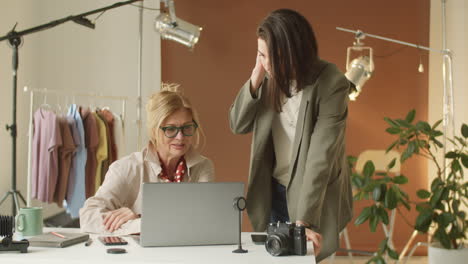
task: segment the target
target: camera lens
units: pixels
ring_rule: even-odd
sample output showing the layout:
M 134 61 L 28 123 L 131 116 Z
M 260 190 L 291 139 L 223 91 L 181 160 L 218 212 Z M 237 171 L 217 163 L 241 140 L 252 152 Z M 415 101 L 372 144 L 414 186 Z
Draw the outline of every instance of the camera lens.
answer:
M 289 249 L 288 241 L 287 237 L 283 234 L 271 234 L 273 235 L 269 235 L 266 241 L 265 246 L 266 249 L 271 255 L 276 256 L 284 255 L 288 253 L 288 247 Z

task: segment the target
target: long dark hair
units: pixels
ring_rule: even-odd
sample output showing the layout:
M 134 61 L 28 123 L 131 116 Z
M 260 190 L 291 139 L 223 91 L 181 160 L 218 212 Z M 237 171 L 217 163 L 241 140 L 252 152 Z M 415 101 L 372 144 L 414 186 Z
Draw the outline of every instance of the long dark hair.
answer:
M 300 14 L 294 10 L 286 9 L 279 9 L 272 12 L 262 21 L 257 30 L 257 36 L 265 41 L 268 48 L 271 67 L 271 75 L 268 84 L 266 96 L 267 103 L 274 108 L 277 112 L 281 112 L 282 106 L 283 96 L 291 97 L 290 87 L 292 81 L 296 81 L 296 90 L 301 91 L 306 84 L 306 78 L 311 69 L 312 65 L 318 60 L 318 48 L 314 32 L 308 21 Z

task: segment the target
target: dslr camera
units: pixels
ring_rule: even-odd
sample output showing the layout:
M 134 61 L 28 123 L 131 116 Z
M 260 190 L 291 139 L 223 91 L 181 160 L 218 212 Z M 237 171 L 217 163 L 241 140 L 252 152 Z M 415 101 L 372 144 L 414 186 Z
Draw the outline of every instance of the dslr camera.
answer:
M 307 251 L 306 237 L 305 230 L 305 226 L 299 225 L 292 223 L 287 222 L 285 223 L 280 222 L 276 223 L 270 223 L 267 228 L 267 238 L 265 244 L 266 249 L 270 254 L 274 256 L 289 255 L 306 255 Z

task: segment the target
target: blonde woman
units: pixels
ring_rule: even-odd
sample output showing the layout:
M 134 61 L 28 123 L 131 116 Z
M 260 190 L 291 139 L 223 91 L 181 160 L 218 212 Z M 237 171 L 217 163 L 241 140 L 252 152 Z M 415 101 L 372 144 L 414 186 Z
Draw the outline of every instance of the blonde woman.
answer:
M 163 84 L 162 89 L 151 96 L 146 106 L 148 135 L 150 139 L 148 145 L 140 152 L 135 152 L 115 162 L 111 165 L 102 185 L 94 196 L 89 198 L 80 212 L 80 224 L 82 232 L 101 233 L 110 233 L 123 235 L 140 232 L 141 199 L 142 182 L 208 182 L 214 180 L 214 169 L 212 161 L 198 153 L 196 149 L 199 144 L 201 135 L 199 119 L 189 100 L 180 93 L 175 85 Z

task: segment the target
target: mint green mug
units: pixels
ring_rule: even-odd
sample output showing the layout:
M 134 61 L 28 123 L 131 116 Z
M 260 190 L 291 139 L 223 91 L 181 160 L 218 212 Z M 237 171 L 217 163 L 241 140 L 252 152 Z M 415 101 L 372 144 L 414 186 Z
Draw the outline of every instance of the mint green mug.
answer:
M 20 232 L 24 236 L 32 236 L 39 235 L 43 233 L 42 228 L 43 228 L 43 224 L 42 207 L 23 207 L 25 208 L 20 208 L 19 212 L 16 217 L 16 231 Z

